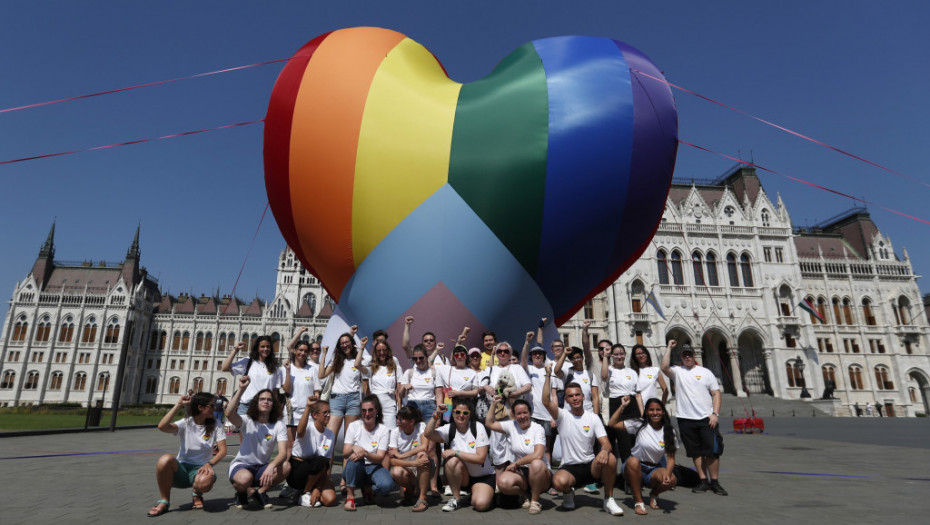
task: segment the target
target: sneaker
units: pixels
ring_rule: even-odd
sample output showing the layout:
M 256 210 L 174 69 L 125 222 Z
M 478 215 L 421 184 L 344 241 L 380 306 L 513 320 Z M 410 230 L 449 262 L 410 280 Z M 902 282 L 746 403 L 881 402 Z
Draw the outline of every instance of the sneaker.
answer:
M 267 493 L 263 493 L 256 490 L 256 491 L 251 494 L 249 498 L 252 503 L 256 506 L 260 508 L 269 509 L 273 506 Z
M 700 484 L 692 489 L 692 493 L 703 493 L 711 489 L 711 486 L 709 482 L 705 480 L 701 480 Z
M 608 513 L 614 516 L 619 516 L 623 515 L 623 510 L 617 503 L 613 497 L 604 500 L 603 506 L 603 510 Z
M 288 500 L 300 497 L 300 493 L 293 488 L 288 485 L 284 485 L 286 486 L 280 491 L 279 498 L 283 499 Z
M 456 498 L 452 498 L 442 507 L 442 511 L 447 512 L 452 512 L 458 509 L 458 502 Z
M 712 482 L 710 487 L 714 494 L 720 495 L 723 496 L 727 496 L 728 492 L 718 483 L 720 482 Z
M 595 494 L 599 493 L 599 490 L 596 484 L 592 483 L 593 484 L 586 485 L 583 489 L 585 493 L 591 494 Z
M 444 494 L 446 497 L 450 497 L 453 495 L 452 492 L 451 486 L 447 485 L 445 487 Z
M 563 495 L 562 508 L 567 510 L 571 510 L 575 508 L 574 495 L 574 491 L 564 492 Z
M 304 493 L 300 496 L 299 500 L 299 504 L 304 507 L 311 507 L 311 494 L 309 493 Z
M 235 507 L 241 509 L 248 507 L 249 503 L 248 502 L 248 497 L 247 493 L 237 492 L 235 496 Z

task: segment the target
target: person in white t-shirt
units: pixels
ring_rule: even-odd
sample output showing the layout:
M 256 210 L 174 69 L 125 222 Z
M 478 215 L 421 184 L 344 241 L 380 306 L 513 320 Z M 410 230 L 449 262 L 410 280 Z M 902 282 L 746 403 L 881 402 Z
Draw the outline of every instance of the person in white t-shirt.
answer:
M 601 370 L 601 386 L 608 390 L 609 408 L 611 414 L 618 408 L 626 397 L 631 397 L 624 410 L 621 419 L 630 421 L 629 425 L 633 426 L 641 422 L 642 408 L 642 400 L 637 390 L 639 375 L 625 364 L 626 351 L 623 345 L 617 343 L 612 346 L 609 364 L 606 356 L 602 357 Z M 632 448 L 633 440 L 628 433 L 608 428 L 608 435 L 616 455 L 621 462 L 626 460 Z
M 268 389 L 274 392 L 283 385 L 284 379 L 283 374 L 273 348 L 274 341 L 268 336 L 260 336 L 254 340 L 249 356 L 240 359 L 234 362 L 235 358 L 245 347 L 245 342 L 239 342 L 224 362 L 222 366 L 222 371 L 231 373 L 235 376 L 248 376 L 250 380 L 248 388 L 241 396 L 241 404 L 239 408 L 239 415 L 245 414 L 252 399 L 261 389 Z
M 249 385 L 250 377 L 247 375 L 240 377 L 240 388 L 236 391 L 227 409 L 227 417 L 233 425 L 240 427 L 242 441 L 238 454 L 229 465 L 229 479 L 236 491 L 236 504 L 240 509 L 250 504 L 267 509 L 272 507 L 267 491 L 284 480 L 290 472 L 290 465 L 287 461 L 288 457 L 288 441 L 285 423 L 282 416 L 282 407 L 270 389 L 262 389 L 254 396 L 244 415 L 238 413 L 240 398 Z M 277 454 L 271 459 L 276 449 Z
M 295 440 L 292 444 L 290 462 L 291 469 L 287 479 L 288 485 L 297 491 L 299 504 L 306 507 L 334 506 L 338 500 L 330 474 L 330 460 L 334 453 L 335 437 L 332 431 L 325 427 L 331 417 L 329 403 L 325 401 L 318 401 L 308 398 L 296 430 Z
M 656 398 L 651 398 L 645 402 L 643 422 L 634 433 L 635 443 L 630 457 L 622 464 L 621 473 L 631 489 L 634 500 L 634 512 L 639 515 L 647 514 L 642 492 L 644 487 L 650 488 L 649 504 L 651 509 L 660 510 L 657 498 L 659 493 L 673 489 L 677 482 L 674 472 L 676 445 L 676 435 L 663 402 Z M 623 408 L 619 408 L 612 416 L 608 426 L 621 430 L 628 430 L 619 419 Z
M 344 475 L 347 491 L 347 499 L 343 508 L 348 511 L 356 511 L 355 489 L 361 488 L 367 503 L 373 502 L 373 495 L 385 496 L 393 490 L 395 485 L 390 472 L 382 465 L 389 447 L 390 433 L 389 429 L 383 425 L 383 416 L 377 395 L 368 395 L 362 400 L 360 409 L 361 418 L 351 423 L 346 431 L 343 453 L 344 461 Z
M 450 424 L 436 428 L 446 410 L 446 405 L 439 405 L 424 430 L 424 435 L 433 442 L 444 444 L 445 448 L 441 455 L 445 460 L 445 474 L 452 491 L 452 498 L 441 508 L 445 513 L 458 510 L 462 487 L 471 492 L 471 505 L 475 511 L 488 511 L 493 505 L 495 473 L 489 459 L 490 441 L 484 425 L 472 420 L 470 416 L 474 410 L 470 402 L 464 398 L 454 398 L 452 406 L 452 420 Z
M 551 474 L 545 460 L 546 445 L 544 428 L 532 418 L 533 409 L 528 401 L 522 400 L 515 400 L 510 408 L 514 421 L 496 421 L 495 413 L 502 400 L 501 396 L 495 395 L 493 408 L 488 411 L 485 423 L 487 429 L 509 436 L 510 451 L 513 460 L 497 473 L 497 488 L 504 494 L 524 496 L 523 508 L 528 509 L 530 514 L 539 514 L 542 508 L 538 497 L 550 487 Z
M 322 390 L 319 378 L 318 366 L 309 360 L 311 343 L 304 341 L 300 341 L 294 346 L 292 358 L 285 362 L 283 369 L 284 383 L 282 387 L 287 396 L 285 420 L 288 427 L 289 440 L 293 443 L 295 431 L 309 399 L 317 400 Z
M 648 351 L 644 345 L 637 344 L 632 347 L 629 368 L 638 373 L 638 380 L 637 391 L 643 401 L 654 398 L 661 398 L 657 390 L 662 389 L 661 400 L 664 406 L 667 401 L 669 394 L 669 390 L 659 367 L 653 365 L 652 359 Z
M 382 409 L 383 423 L 389 430 L 396 428 L 396 415 L 400 402 L 402 389 L 400 387 L 402 382 L 397 379 L 404 373 L 393 355 L 391 347 L 385 339 L 384 341 L 375 342 L 373 346 L 374 355 L 368 366 L 369 372 L 367 376 L 369 392 L 378 397 Z
M 319 377 L 322 381 L 328 379 L 333 382 L 329 400 L 331 412 L 331 417 L 327 427 L 338 437 L 343 428 L 344 423 L 346 433 L 349 425 L 360 417 L 361 391 L 361 381 L 363 376 L 368 373 L 368 368 L 361 364 L 365 353 L 358 350 L 353 336 L 358 327 L 353 325 L 350 332 L 344 333 L 337 340 L 337 347 L 330 362 L 326 362 L 328 347 L 323 346 L 320 360 Z M 367 344 L 368 339 L 366 335 L 360 341 L 362 348 Z M 342 483 L 340 488 L 345 489 Z
M 391 474 L 396 483 L 402 488 L 403 494 L 401 506 L 412 506 L 412 512 L 422 512 L 428 509 L 427 494 L 434 463 L 432 451 L 434 444 L 423 436 L 426 425 L 418 408 L 411 406 L 404 406 L 397 413 L 397 427 L 391 431 L 390 444 L 388 453 Z
M 211 393 L 201 392 L 196 394 L 189 393 L 180 397 L 178 401 L 159 423 L 157 427 L 160 431 L 178 436 L 180 440 L 180 449 L 177 455 L 165 454 L 160 457 L 156 466 L 156 480 L 159 488 L 160 498 L 147 514 L 151 518 L 167 513 L 170 505 L 170 491 L 172 487 L 181 488 L 193 488 L 193 509 L 204 509 L 203 494 L 211 490 L 217 477 L 214 470 L 216 465 L 225 458 L 227 447 L 223 425 L 218 423 L 213 414 L 214 397 Z M 182 407 L 186 407 L 186 416 L 182 419 L 172 422 Z
M 613 492 L 617 470 L 617 460 L 612 452 L 602 420 L 598 415 L 584 410 L 584 397 L 581 387 L 576 383 L 571 383 L 565 386 L 565 404 L 567 408 L 559 408 L 556 399 L 548 395 L 552 372 L 552 365 L 547 365 L 546 376 L 544 406 L 557 423 L 562 446 L 562 463 L 553 476 L 552 485 L 563 494 L 562 508 L 568 510 L 575 509 L 574 490 L 576 486 L 594 483 L 599 480 L 603 483 L 604 493 L 603 510 L 614 516 L 622 515 L 623 511 L 613 497 Z M 595 440 L 600 446 L 600 450 L 596 455 L 594 450 Z
M 719 458 L 723 450 L 723 440 L 719 430 L 719 416 L 722 399 L 718 382 L 712 371 L 696 364 L 695 352 L 690 345 L 683 345 L 680 354 L 681 366 L 671 366 L 671 353 L 677 344 L 676 340 L 671 340 L 661 362 L 661 371 L 676 383 L 676 396 L 677 418 L 682 441 L 688 456 L 692 458 L 701 482 L 691 492 L 705 492 L 710 490 L 719 495 L 729 495 L 719 482 Z
M 531 392 L 528 397 L 531 403 L 533 416 L 532 420 L 542 428 L 546 437 L 546 447 L 545 462 L 550 463 L 551 454 L 553 449 L 556 436 L 555 425 L 542 403 L 543 395 L 542 390 L 545 379 L 545 365 L 549 362 L 545 349 L 540 346 L 528 347 L 533 336 L 533 332 L 528 332 L 525 346 L 521 355 L 521 364 L 525 366 L 525 370 L 530 380 L 531 386 Z M 560 379 L 551 380 L 553 395 L 558 396 L 557 392 L 563 388 Z M 530 359 L 529 364 L 524 363 L 528 352 Z

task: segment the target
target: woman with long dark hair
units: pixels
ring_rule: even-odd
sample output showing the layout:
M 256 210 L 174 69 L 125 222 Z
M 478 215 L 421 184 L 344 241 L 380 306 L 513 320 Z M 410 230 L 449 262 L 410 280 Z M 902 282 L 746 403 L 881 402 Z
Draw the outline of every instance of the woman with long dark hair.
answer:
M 290 472 L 290 466 L 288 462 L 288 441 L 285 423 L 282 416 L 282 407 L 270 389 L 262 389 L 253 398 L 243 415 L 238 414 L 240 399 L 250 383 L 250 376 L 240 376 L 240 387 L 234 395 L 227 409 L 227 417 L 232 424 L 240 427 L 242 441 L 238 454 L 229 465 L 229 479 L 236 491 L 236 507 L 243 508 L 250 504 L 267 509 L 272 507 L 267 491 L 284 480 Z M 272 461 L 274 449 L 277 442 L 277 454 Z
M 630 456 L 623 464 L 620 472 L 633 492 L 635 513 L 639 515 L 647 514 L 642 492 L 644 487 L 650 487 L 649 506 L 653 509 L 660 509 L 657 498 L 658 494 L 674 488 L 677 482 L 674 472 L 676 445 L 676 435 L 663 402 L 656 398 L 651 398 L 645 402 L 645 412 L 642 418 L 642 423 L 634 433 L 635 443 Z M 630 402 L 628 397 L 613 414 L 608 426 L 619 430 L 626 429 L 629 433 L 631 426 L 623 424 L 620 419 L 624 406 Z
M 241 404 L 239 410 L 239 415 L 243 415 L 257 392 L 263 389 L 268 389 L 274 392 L 284 384 L 284 373 L 278 361 L 274 351 L 274 342 L 270 336 L 260 336 L 254 340 L 248 357 L 244 357 L 234 362 L 235 358 L 245 346 L 245 342 L 239 342 L 222 365 L 222 371 L 231 373 L 235 376 L 249 376 L 248 389 L 241 396 Z
M 373 347 L 373 356 L 369 365 L 369 372 L 367 376 L 369 392 L 377 396 L 382 407 L 383 423 L 388 429 L 396 429 L 396 418 L 397 410 L 400 403 L 401 391 L 398 376 L 404 372 L 395 361 L 390 344 L 386 341 L 376 341 Z
M 602 357 L 601 374 L 601 384 L 608 392 L 610 413 L 613 414 L 623 403 L 624 409 L 620 416 L 620 421 L 631 421 L 631 427 L 636 425 L 642 414 L 642 401 L 637 391 L 638 375 L 624 364 L 626 353 L 625 348 L 620 343 L 612 345 L 609 364 L 607 354 Z M 629 457 L 633 442 L 632 438 L 624 431 L 607 428 L 608 436 L 618 460 L 624 461 Z
M 203 494 L 210 491 L 213 487 L 216 479 L 215 467 L 226 455 L 226 436 L 222 425 L 217 423 L 213 415 L 214 396 L 206 391 L 195 394 L 188 393 L 180 397 L 178 401 L 159 423 L 157 427 L 160 431 L 178 436 L 180 440 L 180 450 L 176 456 L 165 454 L 159 458 L 156 468 L 156 478 L 160 494 L 160 498 L 148 513 L 148 517 L 157 517 L 169 511 L 171 488 L 193 488 L 193 499 L 192 510 L 203 509 L 204 505 Z M 185 417 L 176 421 L 172 421 L 183 407 L 187 408 Z
M 378 396 L 368 395 L 362 400 L 360 409 L 361 419 L 351 422 L 346 431 L 343 453 L 344 461 L 344 475 L 347 491 L 347 499 L 343 508 L 348 511 L 356 511 L 355 489 L 360 487 L 365 495 L 366 502 L 371 502 L 374 495 L 388 495 L 394 488 L 394 482 L 388 470 L 382 465 L 389 446 L 390 432 L 383 424 L 383 416 Z
M 403 491 L 402 506 L 412 506 L 412 512 L 422 512 L 428 509 L 427 493 L 434 463 L 432 453 L 433 443 L 422 436 L 425 428 L 420 410 L 416 407 L 408 405 L 401 408 L 397 415 L 397 427 L 391 431 L 387 463 L 393 478 Z
M 669 394 L 669 390 L 659 367 L 654 366 L 650 354 L 644 345 L 638 344 L 633 346 L 629 364 L 629 367 L 638 374 L 638 380 L 637 391 L 640 395 L 641 399 L 645 400 L 655 398 L 659 398 L 658 389 L 661 388 L 662 392 L 661 397 L 662 403 L 666 404 Z

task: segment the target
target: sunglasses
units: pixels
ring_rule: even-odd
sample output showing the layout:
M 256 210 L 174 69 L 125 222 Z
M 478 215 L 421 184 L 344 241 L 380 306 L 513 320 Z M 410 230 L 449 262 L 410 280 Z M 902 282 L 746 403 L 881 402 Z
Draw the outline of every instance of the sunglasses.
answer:
M 464 410 L 456 410 L 452 412 L 455 415 L 463 415 L 467 416 L 470 415 L 470 411 Z
M 374 408 L 367 408 L 369 409 L 362 408 L 361 411 L 363 413 L 372 413 L 376 412 L 376 409 Z
M 258 402 L 273 402 L 273 399 L 271 398 L 259 398 Z
M 510 354 L 510 351 L 505 349 L 502 349 L 497 351 L 497 354 Z
M 465 356 L 466 354 L 466 352 L 454 352 L 453 355 L 458 356 Z
M 414 357 L 411 359 L 415 362 L 419 362 L 422 361 L 426 359 L 426 358 L 422 356 L 420 357 Z
M 437 340 L 430 338 L 432 339 L 423 339 L 422 342 L 427 343 L 434 342 Z

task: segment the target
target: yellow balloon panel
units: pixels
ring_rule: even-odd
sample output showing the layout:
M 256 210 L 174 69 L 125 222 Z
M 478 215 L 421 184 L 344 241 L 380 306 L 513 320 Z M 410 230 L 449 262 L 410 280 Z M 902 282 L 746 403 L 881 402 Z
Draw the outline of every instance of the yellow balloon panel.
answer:
M 374 76 L 365 106 L 359 137 L 353 193 L 352 237 L 354 261 L 356 268 L 386 235 L 415 208 L 447 182 L 451 141 L 457 101 L 461 85 L 449 79 L 434 56 L 421 45 L 409 39 L 404 39 L 390 51 Z

